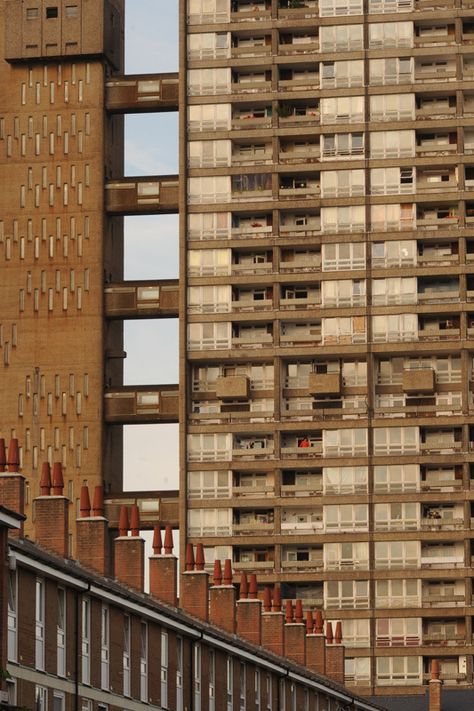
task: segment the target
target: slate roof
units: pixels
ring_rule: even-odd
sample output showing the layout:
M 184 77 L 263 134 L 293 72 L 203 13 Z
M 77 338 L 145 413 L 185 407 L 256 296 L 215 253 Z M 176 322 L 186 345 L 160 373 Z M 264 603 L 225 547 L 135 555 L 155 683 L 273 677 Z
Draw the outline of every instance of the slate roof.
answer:
M 428 692 L 424 695 L 414 696 L 391 696 L 393 697 L 382 696 L 372 697 L 371 700 L 385 707 L 390 711 L 428 711 L 429 707 L 428 698 Z M 463 690 L 449 689 L 444 687 L 442 693 L 442 711 L 474 711 L 474 690 Z

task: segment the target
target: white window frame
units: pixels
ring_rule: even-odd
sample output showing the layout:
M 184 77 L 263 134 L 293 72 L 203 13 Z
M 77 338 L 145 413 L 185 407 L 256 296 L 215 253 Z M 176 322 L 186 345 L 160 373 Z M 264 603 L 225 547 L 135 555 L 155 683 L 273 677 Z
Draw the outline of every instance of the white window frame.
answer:
M 226 707 L 227 711 L 233 711 L 233 663 L 234 661 L 232 657 L 228 656 L 226 660 Z
M 8 653 L 7 657 L 9 661 L 16 662 L 18 653 L 18 619 L 17 615 L 18 611 L 18 578 L 16 570 L 8 570 L 8 583 L 9 587 L 8 594 Z
M 169 656 L 169 644 L 168 633 L 162 629 L 161 634 L 161 698 L 160 696 L 161 704 L 164 708 L 168 708 L 168 678 Z
M 57 615 L 57 675 L 61 677 L 66 677 L 66 640 L 67 600 L 66 590 L 64 588 L 58 587 L 57 592 L 57 602 L 58 606 Z
M 90 684 L 90 660 L 91 628 L 91 602 L 89 597 L 83 597 L 81 606 L 82 612 L 81 616 L 82 620 L 81 625 L 82 629 L 81 640 L 81 677 L 82 683 L 87 685 Z
M 148 624 L 142 620 L 140 622 L 140 700 L 144 702 L 148 702 Z M 167 706 L 162 701 L 161 705 L 165 707 Z M 163 689 L 161 687 L 161 693 L 163 693 Z
M 123 695 L 126 697 L 130 697 L 131 693 L 131 619 L 129 615 L 124 615 L 123 620 L 123 653 L 122 657 L 123 679 Z
M 43 671 L 45 667 L 45 598 L 46 588 L 44 579 L 40 578 L 36 578 L 36 582 L 35 589 L 36 593 L 35 598 L 35 665 L 37 669 Z
M 201 647 L 200 643 L 195 642 L 193 645 L 193 683 L 194 705 L 194 711 L 201 711 Z
M 101 609 L 101 626 L 100 631 L 101 653 L 101 664 L 100 668 L 101 672 L 101 688 L 105 690 L 109 690 L 109 672 L 110 650 L 110 626 L 109 609 L 107 605 L 102 604 Z

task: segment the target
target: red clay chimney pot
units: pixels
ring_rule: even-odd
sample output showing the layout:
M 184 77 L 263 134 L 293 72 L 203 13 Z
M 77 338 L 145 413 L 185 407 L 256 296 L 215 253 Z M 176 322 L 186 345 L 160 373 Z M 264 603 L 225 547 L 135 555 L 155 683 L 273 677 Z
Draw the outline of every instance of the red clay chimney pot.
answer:
M 119 537 L 125 537 L 128 535 L 129 525 L 129 520 L 127 507 L 123 504 L 120 508 L 119 521 Z
M 264 591 L 263 604 L 263 608 L 264 612 L 271 612 L 272 606 L 272 602 L 271 589 L 269 586 L 265 586 Z
M 293 612 L 293 604 L 291 600 L 287 600 L 286 602 L 285 613 L 285 621 L 288 625 L 289 624 L 293 623 L 294 619 Z
M 248 585 L 246 573 L 243 570 L 241 573 L 240 586 L 239 599 L 247 599 L 248 597 Z
M 342 644 L 342 625 L 340 621 L 339 620 L 336 624 L 334 638 L 336 644 Z
M 51 471 L 50 466 L 48 462 L 43 462 L 42 467 L 40 481 L 40 496 L 49 496 L 51 491 Z
M 53 463 L 52 478 L 51 495 L 63 496 L 64 482 L 63 477 L 62 466 L 60 462 Z
M 193 545 L 189 542 L 186 547 L 186 557 L 185 570 L 188 571 L 193 571 L 194 569 L 194 554 Z
M 154 528 L 153 540 L 152 544 L 154 555 L 161 555 L 162 547 L 162 543 L 161 530 L 159 525 L 155 525 Z
M 306 613 L 306 634 L 309 634 L 308 635 L 313 633 L 314 622 L 312 612 L 308 610 Z
M 20 460 L 18 439 L 14 438 L 10 440 L 8 449 L 7 464 L 7 470 L 10 472 L 18 472 L 19 468 Z
M 131 505 L 130 522 L 130 528 L 132 537 L 138 537 L 140 534 L 140 521 L 139 508 L 136 503 Z
M 203 544 L 199 542 L 196 546 L 196 553 L 195 564 L 196 562 L 195 569 L 198 571 L 204 571 L 205 567 L 205 560 Z
M 104 506 L 103 485 L 99 485 L 95 486 L 93 498 L 92 509 L 92 516 L 97 517 L 103 517 L 105 512 Z
M 296 600 L 295 605 L 295 622 L 299 624 L 303 624 L 303 612 L 302 601 L 300 600 Z
M 229 559 L 225 559 L 224 563 L 223 584 L 226 585 L 232 585 L 233 581 L 232 568 L 232 561 Z
M 213 583 L 214 586 L 218 586 L 222 585 L 222 571 L 221 562 L 218 558 L 214 562 Z
M 257 599 L 258 597 L 258 589 L 257 578 L 255 573 L 251 573 L 249 577 L 249 599 Z
M 272 611 L 275 612 L 281 612 L 281 590 L 279 586 L 275 586 L 274 589 L 273 594 L 273 598 Z
M 332 644 L 334 639 L 332 626 L 331 622 L 327 622 L 326 625 L 326 640 L 327 644 Z
M 80 518 L 86 518 L 90 517 L 91 509 L 91 505 L 90 501 L 89 492 L 87 485 L 82 485 L 80 493 Z
M 315 613 L 315 621 L 314 630 L 315 634 L 324 634 L 323 618 L 322 613 L 320 610 L 316 610 Z
M 171 555 L 173 552 L 173 537 L 172 528 L 169 524 L 165 526 L 164 547 L 164 555 Z

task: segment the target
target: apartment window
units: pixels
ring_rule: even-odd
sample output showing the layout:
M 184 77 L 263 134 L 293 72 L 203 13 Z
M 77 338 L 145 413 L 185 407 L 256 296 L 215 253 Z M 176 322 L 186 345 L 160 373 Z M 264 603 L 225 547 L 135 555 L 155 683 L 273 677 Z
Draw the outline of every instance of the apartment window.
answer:
M 190 34 L 188 37 L 188 58 L 192 60 L 211 59 L 215 59 L 221 57 L 228 57 L 230 46 L 230 33 L 222 33 L 210 33 Z
M 188 127 L 190 132 L 197 131 L 222 130 L 230 130 L 231 126 L 231 104 L 210 104 L 208 105 L 194 105 L 188 107 Z
M 176 640 L 176 711 L 183 711 L 183 638 L 177 635 Z M 209 711 L 214 711 L 214 707 L 210 703 L 209 707 Z
M 39 17 L 39 8 L 27 8 L 26 11 L 26 18 L 27 20 L 31 20 L 38 19 Z
M 230 285 L 224 285 L 220 286 L 197 286 L 188 288 L 188 313 L 228 313 L 231 309 L 232 298 Z
M 148 628 L 147 623 L 142 621 L 140 624 L 140 700 L 146 702 L 148 701 Z M 167 706 L 167 684 L 166 687 L 166 698 L 161 700 L 161 705 L 165 707 Z M 161 692 L 163 696 L 163 668 L 162 666 L 161 677 Z M 163 639 L 162 641 L 162 647 L 163 645 Z
M 162 630 L 161 635 L 161 706 L 166 708 L 168 705 L 168 661 L 169 657 L 168 642 L 168 633 Z
M 123 695 L 128 697 L 131 693 L 131 621 L 129 615 L 124 615 L 123 620 Z
M 421 618 L 380 618 L 376 620 L 376 646 L 380 647 L 401 646 L 416 646 L 420 644 L 421 640 Z
M 340 570 L 363 569 L 368 569 L 369 560 L 368 543 L 364 542 L 347 543 L 330 543 L 324 544 L 324 566 L 326 570 Z
M 209 711 L 215 711 L 215 707 L 216 695 L 215 693 L 216 689 L 215 666 L 215 652 L 212 650 L 208 650 L 208 662 L 209 684 Z
M 321 101 L 321 124 L 342 123 L 359 123 L 364 121 L 364 97 L 358 96 L 356 97 L 341 97 L 323 98 Z
M 18 630 L 17 625 L 17 604 L 18 600 L 17 587 L 17 575 L 16 570 L 9 570 L 8 573 L 8 651 L 8 661 L 17 662 L 17 646 L 18 642 L 17 635 Z
M 392 267 L 415 266 L 417 261 L 417 245 L 416 240 L 395 240 L 387 242 L 376 242 L 372 243 L 372 260 L 373 266 L 382 267 Z
M 265 685 L 266 683 L 266 699 L 267 703 L 266 704 L 267 711 L 272 711 L 273 707 L 273 689 L 272 678 L 271 674 L 266 674 Z
M 358 580 L 356 581 L 348 580 L 342 581 L 328 581 L 324 583 L 324 590 L 325 606 L 329 608 L 354 609 L 367 609 L 369 606 L 369 586 L 368 581 Z
M 400 530 L 417 530 L 419 526 L 419 504 L 407 502 L 401 503 L 397 502 L 387 503 L 375 504 L 374 508 L 375 530 L 381 531 Z
M 208 24 L 228 22 L 230 18 L 229 7 L 230 4 L 228 0 L 189 0 L 188 7 L 189 24 Z
M 109 608 L 102 604 L 101 611 L 101 686 L 102 689 L 109 689 L 109 643 L 110 639 L 109 620 Z
M 410 12 L 413 8 L 413 0 L 369 0 L 368 7 L 369 14 L 389 13 L 404 12 Z
M 373 338 L 374 342 L 398 342 L 418 340 L 418 320 L 416 314 L 394 314 L 396 315 L 376 316 L 372 317 Z
M 46 8 L 46 19 L 51 19 L 58 18 L 58 16 L 59 10 L 57 6 L 51 6 Z
M 325 171 L 321 173 L 321 198 L 362 196 L 365 192 L 365 172 L 362 170 L 343 170 L 341 171 Z M 352 134 L 345 134 L 348 137 Z
M 386 131 L 372 132 L 370 136 L 370 158 L 412 157 L 415 155 L 415 132 L 412 130 L 402 130 L 398 131 Z
M 419 607 L 421 604 L 421 580 L 413 579 L 390 579 L 386 580 L 377 580 L 375 584 L 375 607 L 382 608 L 392 608 Z
M 416 304 L 418 299 L 417 292 L 418 289 L 416 277 L 393 277 L 385 279 L 374 279 L 372 282 L 372 305 Z
M 402 168 L 396 167 L 394 168 L 382 168 L 372 169 L 370 173 L 371 189 L 371 194 L 376 195 L 380 194 L 384 195 L 391 194 L 408 194 L 414 192 L 415 177 L 414 176 L 414 168 L 410 167 Z
M 226 140 L 218 140 L 214 141 L 191 141 L 188 145 L 188 163 L 190 167 L 200 168 L 207 167 L 216 167 L 229 166 L 231 159 L 231 142 Z
M 364 466 L 354 466 L 350 467 L 323 467 L 323 490 L 326 495 L 331 494 L 349 494 L 366 493 L 368 486 L 368 468 Z
M 420 466 L 415 464 L 407 464 L 405 465 L 378 465 L 374 467 L 374 490 L 376 493 L 395 492 L 407 492 L 412 491 L 414 492 L 419 490 L 420 474 Z
M 371 86 L 385 86 L 389 84 L 396 84 L 411 83 L 413 80 L 413 59 L 409 57 L 390 57 L 387 59 L 369 59 L 369 74 Z
M 374 440 L 374 454 L 387 455 L 414 453 L 419 452 L 419 427 L 396 427 L 374 428 L 373 432 Z
M 399 686 L 417 684 L 421 683 L 422 679 L 422 657 L 416 656 L 408 657 L 378 657 L 376 660 L 376 676 L 377 682 L 381 685 L 388 685 Z
M 36 668 L 40 670 L 44 670 L 45 656 L 45 631 L 44 627 L 45 621 L 45 584 L 43 579 L 37 578 L 36 583 L 35 614 L 35 658 Z
M 350 658 L 346 656 L 345 663 L 344 675 L 346 683 L 363 684 L 369 684 L 370 680 L 371 661 L 369 657 L 364 657 Z
M 359 206 L 337 207 L 329 207 L 321 208 L 321 221 L 323 233 L 347 233 L 365 231 L 365 207 L 361 205 Z
M 362 60 L 354 60 L 350 61 L 326 62 L 321 63 L 320 72 L 320 80 L 321 88 L 334 88 L 357 87 L 363 86 L 364 78 L 364 65 Z
M 35 688 L 35 711 L 48 711 L 48 692 L 47 688 L 37 685 Z
M 229 349 L 231 341 L 231 324 L 227 322 L 222 322 L 218 323 L 193 323 L 188 326 L 188 348 L 191 350 L 207 350 L 209 349 L 216 350 Z
M 375 569 L 393 569 L 414 568 L 419 567 L 420 561 L 420 541 L 393 541 L 391 542 L 377 542 L 374 544 L 375 556 Z
M 325 456 L 344 456 L 367 455 L 367 428 L 359 428 L 357 429 L 323 430 L 323 452 Z
M 323 52 L 336 52 L 362 50 L 364 46 L 363 35 L 363 24 L 356 25 L 347 25 L 321 26 L 319 38 L 320 44 L 320 50 Z
M 246 667 L 245 663 L 240 663 L 239 686 L 239 707 L 240 711 L 246 711 L 246 696 L 247 692 L 246 683 Z
M 187 78 L 188 82 L 187 86 L 188 96 L 199 96 L 225 94 L 230 93 L 231 87 L 231 68 L 217 68 L 215 69 L 196 69 L 188 70 Z
M 198 643 L 194 643 L 193 648 L 193 678 L 194 700 L 194 711 L 201 711 L 201 645 Z
M 62 588 L 58 588 L 57 593 L 57 672 L 58 676 L 66 676 L 66 591 Z
M 375 121 L 402 120 L 413 120 L 415 117 L 415 95 L 411 93 L 407 94 L 391 94 L 370 96 L 370 120 Z
M 74 18 L 78 17 L 79 13 L 79 9 L 77 5 L 67 5 L 65 9 L 65 14 L 67 18 Z
M 229 202 L 231 198 L 231 192 L 230 185 L 231 181 L 230 176 L 223 176 L 219 177 L 188 178 L 188 199 L 190 204 L 221 203 Z
M 320 17 L 328 17 L 352 15 L 363 15 L 363 0 L 320 0 L 319 5 L 319 11 Z
M 55 690 L 54 689 L 53 696 L 53 711 L 65 711 L 65 694 L 62 692 Z
M 366 302 L 365 294 L 366 288 L 366 284 L 365 280 L 342 280 L 336 281 L 328 280 L 322 282 L 321 302 L 324 307 L 338 307 L 362 305 Z
M 90 648 L 91 614 L 90 599 L 85 596 L 82 600 L 82 640 L 81 644 L 82 672 L 82 684 L 90 684 Z
M 344 505 L 328 505 L 324 507 L 324 525 L 326 531 L 344 531 L 367 530 L 368 524 L 368 507 L 364 504 Z
M 256 668 L 255 671 L 255 685 L 254 692 L 255 707 L 256 711 L 260 711 L 261 703 L 261 677 L 260 670 Z
M 413 47 L 413 22 L 406 22 L 398 22 L 376 23 L 369 25 L 369 49 L 407 48 Z
M 227 711 L 233 711 L 233 657 L 227 657 L 226 664 L 226 691 Z

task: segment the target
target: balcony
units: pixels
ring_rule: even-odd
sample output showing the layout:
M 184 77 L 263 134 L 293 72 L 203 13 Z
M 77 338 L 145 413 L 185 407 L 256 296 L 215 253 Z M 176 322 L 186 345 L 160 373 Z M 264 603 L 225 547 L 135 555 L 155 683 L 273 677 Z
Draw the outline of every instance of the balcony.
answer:
M 104 411 L 105 421 L 110 424 L 134 424 L 157 423 L 178 423 L 179 385 L 159 385 L 157 386 L 124 386 L 106 390 L 104 398 Z
M 239 41 L 239 43 L 233 46 L 231 52 L 231 58 L 250 57 L 263 57 L 271 55 L 271 44 L 264 44 L 265 39 L 264 37 L 262 42 L 253 41 L 253 43 L 249 41 L 243 42 Z
M 258 0 L 255 2 L 239 2 L 239 0 L 234 0 L 232 3 L 231 22 L 235 22 L 239 23 L 244 22 L 257 22 L 271 19 L 271 11 L 267 8 L 265 3 Z
M 105 287 L 105 315 L 109 318 L 129 319 L 148 318 L 178 318 L 179 306 L 178 300 L 179 294 L 178 280 L 153 282 L 149 281 L 133 282 L 125 282 L 118 284 L 110 284 Z
M 179 95 L 179 82 L 178 73 L 166 73 L 168 74 L 145 75 L 130 75 L 112 79 L 106 83 L 106 93 L 105 102 L 107 111 L 114 113 L 134 113 L 178 111 Z
M 273 343 L 273 335 L 270 333 L 247 333 L 243 333 L 238 335 L 233 335 L 231 344 L 232 348 L 260 348 L 265 347 L 265 345 L 271 346 Z
M 273 307 L 273 303 L 272 299 L 249 299 L 245 298 L 243 299 L 232 300 L 231 304 L 233 312 L 240 313 L 250 313 L 271 310 Z
M 274 522 L 256 521 L 250 521 L 243 523 L 233 523 L 232 528 L 233 535 L 240 534 L 253 534 L 258 535 L 265 534 L 272 534 L 274 531 Z
M 423 596 L 423 606 L 436 608 L 439 607 L 451 607 L 453 606 L 457 607 L 465 605 L 465 594 L 459 594 L 444 593 L 438 594 L 428 594 L 424 591 Z
M 259 561 L 234 561 L 232 564 L 233 569 L 237 571 L 244 571 L 255 572 L 256 570 L 261 571 L 273 571 L 275 564 L 273 560 L 263 561 L 257 560 Z M 235 531 L 235 524 L 233 528 Z
M 319 143 L 309 143 L 305 145 L 297 146 L 293 144 L 282 145 L 279 155 L 279 162 L 285 164 L 300 163 L 317 162 L 320 158 L 320 147 Z
M 268 109 L 248 109 L 233 115 L 232 118 L 232 129 L 238 130 L 245 129 L 250 130 L 256 128 L 260 129 L 263 128 L 271 128 L 272 122 L 271 111 Z
M 322 441 L 317 443 L 313 443 L 308 447 L 301 447 L 296 445 L 292 446 L 287 446 L 283 445 L 281 448 L 281 454 L 282 458 L 308 458 L 321 457 L 323 452 L 322 447 Z
M 308 54 L 313 54 L 319 52 L 319 44 L 318 35 L 312 36 L 284 36 L 283 39 L 289 39 L 293 41 L 287 41 L 279 44 L 278 51 L 280 56 Z
M 231 235 L 231 239 L 267 239 L 271 237 L 273 230 L 272 226 L 265 223 L 264 222 L 260 223 L 256 220 L 252 225 L 241 226 L 232 228 Z
M 300 223 L 296 222 L 287 222 L 280 225 L 279 232 L 282 238 L 293 237 L 298 238 L 313 237 L 321 234 L 321 223 L 319 217 L 313 220 L 315 221 Z
M 278 19 L 306 19 L 318 17 L 318 0 L 280 0 L 278 12 Z
M 464 560 L 464 556 L 461 552 L 457 555 L 451 555 L 447 554 L 434 556 L 425 556 L 422 551 L 421 562 L 421 568 L 428 569 L 444 569 L 448 570 L 451 568 L 463 568 L 465 565 Z
M 226 376 L 224 377 L 218 377 L 216 383 L 216 398 L 223 400 L 248 400 L 250 393 L 250 379 L 246 376 Z
M 236 497 L 255 498 L 263 498 L 274 495 L 274 486 L 265 484 L 257 483 L 253 485 L 234 485 L 232 489 L 232 496 Z
M 280 273 L 299 272 L 313 272 L 320 271 L 321 265 L 321 257 L 319 253 L 310 254 L 306 253 L 299 254 L 297 253 L 292 255 L 294 259 L 288 259 L 288 254 L 282 254 L 282 257 L 280 261 Z
M 319 291 L 318 292 L 310 293 L 305 297 L 299 296 L 294 296 L 282 297 L 280 300 L 280 310 L 287 310 L 313 309 L 321 303 Z
M 402 379 L 402 387 L 404 392 L 408 394 L 429 393 L 429 394 L 433 393 L 435 385 L 435 375 L 434 370 L 430 368 L 422 369 L 417 368 L 415 369 L 404 369 Z
M 310 572 L 321 571 L 323 568 L 323 560 L 322 556 L 319 558 L 308 560 L 284 560 L 280 563 L 283 571 L 287 571 L 294 572 L 299 571 Z
M 179 176 L 161 176 L 157 177 L 125 178 L 108 182 L 105 186 L 105 202 L 106 210 L 109 214 L 118 215 L 153 214 L 178 213 L 179 193 Z
M 441 516 L 437 518 L 430 517 L 421 519 L 421 525 L 420 523 L 421 530 L 428 531 L 444 531 L 459 530 L 464 528 L 464 518 L 442 518 Z
M 240 78 L 232 82 L 231 88 L 232 94 L 257 93 L 271 92 L 271 81 L 261 78 L 253 77 L 248 79 Z
M 286 107 L 281 107 L 278 116 L 278 124 L 280 128 L 291 127 L 303 127 L 320 125 L 320 112 L 318 107 L 297 108 L 291 107 L 286 112 Z

